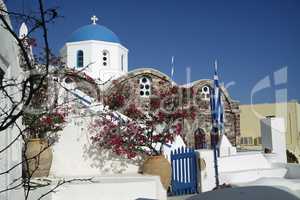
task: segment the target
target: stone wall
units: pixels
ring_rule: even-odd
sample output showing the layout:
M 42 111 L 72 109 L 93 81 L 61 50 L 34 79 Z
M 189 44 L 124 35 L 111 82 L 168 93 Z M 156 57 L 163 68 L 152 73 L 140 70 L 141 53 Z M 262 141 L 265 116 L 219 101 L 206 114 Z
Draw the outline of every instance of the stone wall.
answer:
M 140 69 L 128 73 L 128 74 L 114 81 L 105 91 L 106 96 L 109 96 L 121 94 L 125 96 L 124 103 L 125 104 L 116 109 L 125 114 L 124 111 L 132 104 L 134 104 L 142 110 L 151 112 L 150 105 L 150 99 L 156 96 L 158 90 L 165 89 L 172 86 L 172 84 L 175 85 L 168 76 L 154 69 Z M 187 145 L 194 148 L 195 142 L 194 132 L 200 128 L 206 135 L 207 143 L 210 144 L 210 138 L 209 134 L 211 130 L 211 116 L 209 96 L 209 91 L 212 85 L 212 80 L 200 80 L 194 82 L 187 86 L 176 85 L 182 89 L 192 89 L 188 90 L 191 94 L 185 95 L 185 98 L 179 98 L 183 95 L 178 93 L 179 99 L 179 106 L 185 107 L 188 105 L 193 105 L 196 109 L 196 118 L 193 120 L 182 120 L 181 122 L 184 128 L 183 131 L 184 139 Z M 232 100 L 225 88 L 222 88 L 222 99 L 224 100 L 225 118 L 225 133 L 233 145 L 236 145 L 236 139 L 240 134 L 239 119 L 240 121 L 239 110 L 239 102 Z M 147 97 L 141 96 L 140 81 L 144 76 L 151 81 L 151 94 Z

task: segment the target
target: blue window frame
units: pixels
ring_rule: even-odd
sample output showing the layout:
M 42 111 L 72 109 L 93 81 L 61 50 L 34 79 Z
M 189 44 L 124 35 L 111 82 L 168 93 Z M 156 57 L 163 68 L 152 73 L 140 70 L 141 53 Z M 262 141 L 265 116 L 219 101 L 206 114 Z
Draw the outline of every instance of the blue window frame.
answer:
M 82 50 L 78 50 L 80 51 L 77 51 L 77 66 L 78 68 L 83 67 L 84 61 L 84 55 Z
M 124 71 L 124 55 L 122 55 L 121 58 L 121 70 Z

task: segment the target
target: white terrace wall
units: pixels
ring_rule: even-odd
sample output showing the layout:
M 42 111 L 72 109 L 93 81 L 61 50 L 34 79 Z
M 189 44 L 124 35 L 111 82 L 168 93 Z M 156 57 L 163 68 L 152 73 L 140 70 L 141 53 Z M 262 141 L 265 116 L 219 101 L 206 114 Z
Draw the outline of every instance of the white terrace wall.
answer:
M 121 174 L 136 174 L 138 171 L 139 165 L 138 161 L 129 160 L 119 156 L 117 156 L 110 151 L 97 148 L 91 143 L 90 136 L 91 136 L 88 131 L 88 126 L 92 119 L 91 117 L 77 116 L 69 116 L 69 120 L 66 127 L 58 133 L 58 141 L 52 146 L 53 156 L 53 160 L 50 172 L 50 176 L 60 177 L 69 176 L 87 176 Z

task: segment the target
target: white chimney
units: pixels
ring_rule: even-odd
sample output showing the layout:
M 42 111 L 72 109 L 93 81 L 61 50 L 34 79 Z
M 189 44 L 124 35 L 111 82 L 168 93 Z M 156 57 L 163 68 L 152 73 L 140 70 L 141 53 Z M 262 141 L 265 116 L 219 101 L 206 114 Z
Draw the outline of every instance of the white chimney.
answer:
M 287 163 L 286 146 L 286 140 L 285 135 L 286 137 L 286 132 L 285 123 L 283 118 L 272 117 L 268 117 L 261 120 L 261 130 L 262 146 L 266 153 L 271 153 L 275 154 L 275 159 L 271 159 L 276 162 L 283 163 Z

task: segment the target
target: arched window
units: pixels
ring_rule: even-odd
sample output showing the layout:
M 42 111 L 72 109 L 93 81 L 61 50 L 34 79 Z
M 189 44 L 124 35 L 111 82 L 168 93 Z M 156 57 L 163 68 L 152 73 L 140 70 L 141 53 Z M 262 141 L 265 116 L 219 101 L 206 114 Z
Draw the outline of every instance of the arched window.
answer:
M 203 86 L 201 89 L 200 96 L 201 94 L 201 99 L 207 101 L 211 100 L 210 99 L 210 90 L 209 86 Z
M 103 50 L 102 53 L 102 62 L 103 66 L 108 66 L 109 64 L 109 51 L 107 50 Z
M 150 97 L 151 93 L 151 80 L 147 77 L 142 77 L 142 79 L 141 77 L 139 81 L 140 89 L 140 96 L 143 97 Z
M 80 51 L 77 51 L 77 66 L 78 68 L 83 67 L 84 61 L 84 55 L 82 50 L 78 50 Z

